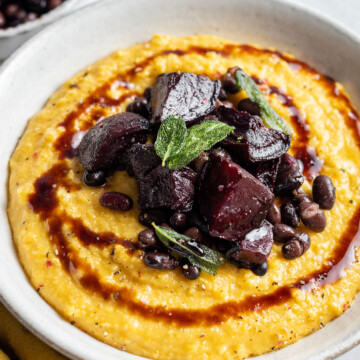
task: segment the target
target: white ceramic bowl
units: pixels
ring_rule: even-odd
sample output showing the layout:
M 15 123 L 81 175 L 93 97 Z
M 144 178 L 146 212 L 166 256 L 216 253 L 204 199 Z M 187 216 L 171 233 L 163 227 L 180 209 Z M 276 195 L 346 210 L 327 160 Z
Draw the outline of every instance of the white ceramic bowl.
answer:
M 147 40 L 156 32 L 174 35 L 187 35 L 197 33 L 213 34 L 245 43 L 255 43 L 265 46 L 271 46 L 291 53 L 314 66 L 323 73 L 330 75 L 344 84 L 355 104 L 360 108 L 360 73 L 357 68 L 360 57 L 360 39 L 336 24 L 303 8 L 282 1 L 256 0 L 181 0 L 177 1 L 157 0 L 103 0 L 50 26 L 17 51 L 0 69 L 0 107 L 1 111 L 0 136 L 0 178 L 2 190 L 0 194 L 1 207 L 0 226 L 2 231 L 0 257 L 0 298 L 9 310 L 28 328 L 47 343 L 71 358 L 93 360 L 103 359 L 132 360 L 140 358 L 112 348 L 90 337 L 61 319 L 57 314 L 32 288 L 18 262 L 6 216 L 8 160 L 29 118 L 42 107 L 47 99 L 65 80 L 84 67 L 119 47 L 126 47 L 136 42 Z M 282 350 L 261 356 L 258 360 L 318 360 L 331 358 L 345 351 L 360 341 L 360 303 L 358 297 L 352 308 L 342 316 L 329 324 L 323 329 Z
M 17 48 L 28 39 L 41 30 L 48 24 L 62 17 L 79 8 L 100 0 L 67 0 L 55 9 L 45 14 L 33 21 L 18 25 L 18 26 L 5 29 L 0 29 L 0 60 L 4 60 Z

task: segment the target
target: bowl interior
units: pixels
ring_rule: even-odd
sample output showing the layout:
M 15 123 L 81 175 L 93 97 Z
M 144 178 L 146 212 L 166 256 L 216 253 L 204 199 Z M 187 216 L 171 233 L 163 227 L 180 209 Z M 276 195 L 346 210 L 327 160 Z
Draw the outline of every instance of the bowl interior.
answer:
M 360 106 L 360 77 L 357 61 L 360 57 L 360 42 L 355 36 L 333 23 L 300 7 L 282 1 L 254 0 L 183 0 L 179 1 L 149 0 L 104 0 L 96 4 L 59 21 L 43 31 L 17 51 L 6 63 L 0 71 L 0 107 L 2 111 L 0 161 L 2 191 L 0 195 L 1 207 L 0 225 L 2 230 L 2 250 L 0 254 L 0 300 L 32 331 L 52 346 L 71 358 L 93 360 L 102 358 L 131 360 L 140 358 L 114 349 L 92 338 L 65 322 L 38 295 L 30 285 L 18 261 L 6 215 L 7 193 L 8 160 L 30 117 L 40 109 L 51 94 L 70 76 L 115 49 L 129 46 L 134 43 L 148 40 L 155 33 L 175 35 L 212 34 L 242 43 L 253 43 L 289 52 L 344 84 L 355 105 Z M 293 359 L 324 359 L 338 354 L 360 341 L 360 323 L 352 320 L 360 317 L 360 303 L 357 299 L 352 308 L 345 314 L 328 325 L 323 329 L 280 351 L 260 356 L 258 360 Z

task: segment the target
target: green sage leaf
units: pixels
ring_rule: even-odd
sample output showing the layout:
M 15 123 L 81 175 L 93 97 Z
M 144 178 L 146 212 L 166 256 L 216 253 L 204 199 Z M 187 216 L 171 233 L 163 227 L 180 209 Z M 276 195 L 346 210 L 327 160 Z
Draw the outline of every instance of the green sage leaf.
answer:
M 201 152 L 209 149 L 217 143 L 221 141 L 229 135 L 234 129 L 234 128 L 222 122 L 214 120 L 208 120 L 210 121 L 205 121 L 198 125 L 191 127 L 188 131 L 183 145 L 180 151 L 175 155 L 170 157 L 168 161 L 168 167 L 171 169 L 178 169 L 184 167 L 197 157 Z
M 165 166 L 167 159 L 174 156 L 182 149 L 187 132 L 186 124 L 182 118 L 174 116 L 169 116 L 160 126 L 154 146 L 157 154 L 162 160 L 162 165 Z
M 175 253 L 187 258 L 191 264 L 198 267 L 207 272 L 216 276 L 218 267 L 222 265 L 225 260 L 222 254 L 202 244 L 198 243 L 197 245 L 202 249 L 203 253 L 202 255 L 197 254 L 190 248 L 186 244 L 192 240 L 190 237 L 180 234 L 173 230 L 164 227 L 158 226 L 153 222 L 152 225 L 154 227 L 156 234 L 163 244 Z
M 242 70 L 236 70 L 235 77 L 238 88 L 245 91 L 251 101 L 259 105 L 261 113 L 261 117 L 265 125 L 270 128 L 282 131 L 289 135 L 291 134 L 291 130 L 285 120 L 279 116 L 258 88 L 256 84 L 249 75 L 248 75 Z

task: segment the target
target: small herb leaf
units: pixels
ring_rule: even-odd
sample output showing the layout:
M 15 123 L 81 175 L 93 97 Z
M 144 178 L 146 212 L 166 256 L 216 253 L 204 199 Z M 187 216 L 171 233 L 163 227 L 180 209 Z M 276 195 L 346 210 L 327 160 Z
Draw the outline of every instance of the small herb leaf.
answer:
M 182 149 L 186 135 L 187 131 L 186 125 L 184 121 L 181 117 L 169 116 L 160 126 L 154 146 L 157 154 L 162 160 L 162 165 L 165 166 L 167 159 L 174 156 Z
M 266 99 L 250 76 L 246 74 L 243 70 L 237 70 L 235 76 L 237 85 L 240 90 L 244 90 L 247 94 L 250 100 L 255 103 L 259 105 L 262 119 L 267 127 L 277 130 L 282 131 L 289 135 L 292 133 L 290 128 L 283 118 L 280 117 Z
M 172 251 L 182 256 L 187 258 L 191 264 L 198 267 L 207 272 L 211 274 L 216 275 L 218 267 L 222 265 L 225 260 L 222 254 L 214 250 L 213 250 L 202 244 L 197 244 L 201 249 L 204 254 L 200 255 L 194 251 L 191 247 L 187 246 L 187 243 L 194 241 L 189 237 L 178 233 L 173 230 L 164 227 L 158 226 L 154 223 L 152 223 L 153 228 L 154 227 L 156 234 L 163 244 L 167 247 Z
M 168 167 L 172 169 L 178 169 L 184 167 L 197 157 L 202 151 L 207 150 L 228 136 L 230 132 L 234 130 L 234 128 L 222 122 L 213 120 L 205 121 L 198 125 L 192 127 L 188 130 L 182 149 L 175 155 L 169 158 L 168 163 Z

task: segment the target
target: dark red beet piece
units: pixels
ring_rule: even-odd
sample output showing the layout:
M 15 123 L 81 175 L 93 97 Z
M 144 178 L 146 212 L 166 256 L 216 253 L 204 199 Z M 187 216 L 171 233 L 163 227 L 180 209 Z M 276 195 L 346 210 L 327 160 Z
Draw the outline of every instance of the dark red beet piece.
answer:
M 255 169 L 253 173 L 254 176 L 272 191 L 274 190 L 275 183 L 277 175 L 280 162 L 280 158 L 275 159 L 255 164 Z
M 274 192 L 278 195 L 291 195 L 293 191 L 298 189 L 304 182 L 304 178 L 300 170 L 299 164 L 295 158 L 288 154 L 284 154 L 281 159 L 276 180 Z
M 79 156 L 81 164 L 88 170 L 95 171 L 101 169 L 106 169 L 111 167 L 118 162 L 118 158 L 134 143 L 145 143 L 147 140 L 149 125 L 149 121 L 138 114 L 128 112 L 124 112 L 109 117 L 97 123 L 94 127 L 89 130 L 83 138 L 79 146 Z
M 226 255 L 227 259 L 232 263 L 237 265 L 238 267 L 250 269 L 254 267 L 254 265 L 260 265 L 266 261 L 271 251 L 273 243 L 273 238 L 272 225 L 268 221 L 264 220 L 264 221 L 259 228 L 253 230 L 246 235 L 243 240 L 240 240 L 235 247 L 228 251 Z
M 155 153 L 154 145 L 134 144 L 127 150 L 126 155 L 126 169 L 129 175 L 135 177 L 138 181 L 143 179 L 148 173 L 156 167 L 161 164 L 161 160 L 159 156 Z
M 217 114 L 220 120 L 230 125 L 235 127 L 235 131 L 226 138 L 222 143 L 225 148 L 231 155 L 240 160 L 246 162 L 261 162 L 278 158 L 287 152 L 290 146 L 291 137 L 283 132 L 267 128 L 263 123 L 260 117 L 254 116 L 246 112 L 239 111 L 233 108 L 229 108 L 221 105 L 217 110 Z
M 138 182 L 139 188 L 138 206 L 142 210 L 156 208 L 167 208 L 174 211 L 187 212 L 191 211 L 193 205 L 195 190 L 196 173 L 194 171 L 187 167 L 177 170 L 171 170 L 168 168 L 160 165 L 153 170 L 142 180 Z
M 152 116 L 150 121 L 153 123 L 159 123 L 163 121 L 170 115 L 174 115 L 181 116 L 185 122 L 191 122 L 210 113 L 215 108 L 217 99 L 219 95 L 221 85 L 220 81 L 211 81 L 208 77 L 190 73 L 174 72 L 159 75 L 151 92 L 150 107 Z
M 269 189 L 253 176 L 237 164 L 217 153 L 213 152 L 210 156 L 210 159 L 202 171 L 200 180 L 198 201 L 200 213 L 208 224 L 210 235 L 227 240 L 235 241 L 241 238 L 255 228 L 259 227 L 265 218 L 270 207 L 274 200 L 274 196 Z

